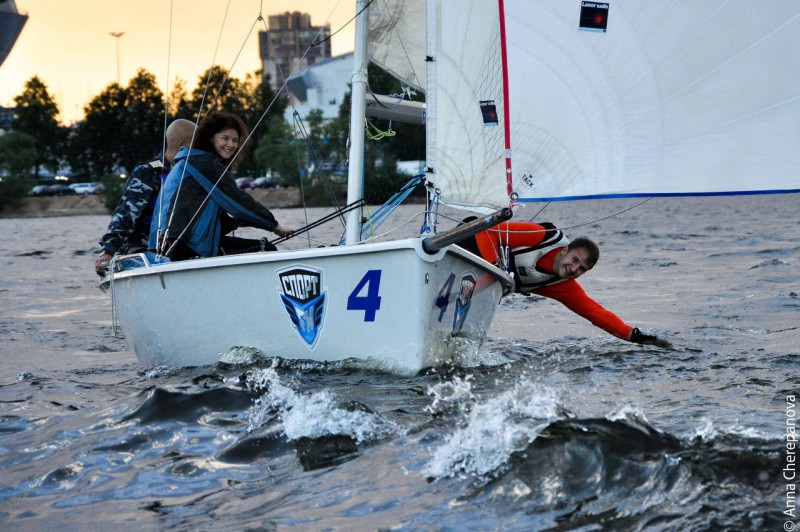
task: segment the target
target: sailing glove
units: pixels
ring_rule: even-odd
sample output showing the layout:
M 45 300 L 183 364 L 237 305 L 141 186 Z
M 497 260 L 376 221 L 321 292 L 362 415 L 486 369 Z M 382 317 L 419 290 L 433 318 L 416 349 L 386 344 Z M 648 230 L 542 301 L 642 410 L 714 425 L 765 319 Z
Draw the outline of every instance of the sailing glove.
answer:
M 673 347 L 672 346 L 671 342 L 660 338 L 654 335 L 643 334 L 638 328 L 634 328 L 630 335 L 630 341 L 636 343 L 644 345 L 652 345 L 665 348 Z

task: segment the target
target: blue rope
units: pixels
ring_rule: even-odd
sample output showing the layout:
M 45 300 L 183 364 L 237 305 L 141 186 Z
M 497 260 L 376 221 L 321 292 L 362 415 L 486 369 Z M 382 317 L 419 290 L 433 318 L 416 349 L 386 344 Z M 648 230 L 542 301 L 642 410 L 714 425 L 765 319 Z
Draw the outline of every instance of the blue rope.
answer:
M 420 235 L 433 232 L 435 234 L 438 227 L 438 214 L 440 202 L 440 190 L 435 189 L 430 207 L 426 212 L 423 219 L 423 223 L 420 229 Z M 430 225 L 430 216 L 432 212 L 434 214 L 433 229 Z
M 412 192 L 419 183 L 424 173 L 420 173 L 409 181 L 397 192 L 372 214 L 368 218 L 361 230 L 361 238 L 377 229 Z M 340 245 L 344 244 L 344 235 L 340 240 Z
M 425 174 L 421 173 L 414 177 L 408 182 L 396 193 L 390 198 L 373 214 L 368 218 L 367 222 L 362 229 L 362 237 L 369 232 L 371 232 L 378 228 L 413 191 L 420 182 L 420 178 Z

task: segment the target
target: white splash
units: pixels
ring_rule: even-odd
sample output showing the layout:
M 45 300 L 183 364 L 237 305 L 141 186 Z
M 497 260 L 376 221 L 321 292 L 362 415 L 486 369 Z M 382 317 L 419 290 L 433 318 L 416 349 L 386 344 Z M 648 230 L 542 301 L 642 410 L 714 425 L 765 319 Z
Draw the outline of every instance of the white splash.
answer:
M 147 371 L 144 374 L 140 374 L 137 378 L 137 382 L 140 382 L 157 379 L 169 376 L 173 371 L 173 369 L 167 366 L 158 366 Z
M 233 346 L 220 356 L 220 361 L 224 363 L 239 365 L 249 365 L 268 358 L 263 352 L 256 348 L 244 346 Z
M 326 390 L 308 395 L 299 393 L 280 382 L 277 372 L 272 368 L 258 369 L 247 377 L 247 387 L 252 391 L 263 392 L 262 396 L 257 399 L 249 414 L 249 432 L 254 430 L 276 417 L 282 422 L 285 435 L 292 441 L 303 437 L 316 438 L 328 435 L 349 435 L 358 443 L 379 439 L 397 431 L 397 425 L 377 414 L 357 407 L 349 408 L 334 394 Z
M 694 440 L 695 438 L 699 438 L 705 442 L 712 440 L 718 436 L 718 432 L 714 426 L 714 424 L 712 420 L 704 416 L 701 420 L 701 425 L 695 430 L 694 434 L 690 435 L 690 440 Z
M 458 429 L 446 439 L 445 443 L 434 450 L 425 471 L 425 475 L 437 478 L 450 477 L 462 474 L 483 476 L 496 470 L 509 459 L 512 453 L 526 448 L 550 422 L 558 418 L 559 408 L 555 391 L 525 382 L 518 384 L 515 388 L 489 400 L 484 404 L 475 404 L 468 413 L 465 426 Z M 462 394 L 454 394 L 455 401 L 462 401 Z M 444 400 L 443 396 L 434 394 L 438 400 Z
M 428 389 L 426 393 L 434 398 L 432 403 L 424 409 L 431 414 L 448 414 L 459 413 L 463 415 L 467 413 L 471 408 L 476 399 L 472 393 L 470 381 L 473 376 L 469 375 L 462 379 L 457 376 L 451 381 L 439 383 Z
M 625 404 L 618 411 L 606 415 L 606 419 L 610 421 L 625 421 L 632 425 L 637 425 L 643 422 L 649 425 L 649 423 L 643 411 L 638 407 L 629 404 Z
M 726 427 L 717 426 L 711 419 L 704 417 L 701 420 L 701 425 L 696 429 L 694 433 L 689 435 L 690 440 L 699 438 L 704 442 L 708 442 L 727 435 L 741 437 L 749 439 L 767 441 L 781 438 L 780 433 L 776 434 L 770 434 L 755 428 L 743 426 L 737 422 Z

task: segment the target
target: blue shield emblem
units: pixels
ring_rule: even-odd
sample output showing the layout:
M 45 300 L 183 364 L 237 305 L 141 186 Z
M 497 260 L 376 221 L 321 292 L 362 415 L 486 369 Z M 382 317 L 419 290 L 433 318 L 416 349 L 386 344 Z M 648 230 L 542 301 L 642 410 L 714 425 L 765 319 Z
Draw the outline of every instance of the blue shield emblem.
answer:
M 317 342 L 323 326 L 326 297 L 325 291 L 322 286 L 322 271 L 304 266 L 291 266 L 277 272 L 279 281 L 279 293 L 288 317 L 292 325 L 309 348 L 313 349 Z

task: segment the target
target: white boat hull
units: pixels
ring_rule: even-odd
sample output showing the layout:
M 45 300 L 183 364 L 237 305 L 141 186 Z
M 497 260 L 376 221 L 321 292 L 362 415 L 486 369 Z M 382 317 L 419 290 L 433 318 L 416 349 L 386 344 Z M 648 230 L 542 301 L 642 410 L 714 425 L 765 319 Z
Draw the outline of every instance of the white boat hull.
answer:
M 115 314 L 135 354 L 145 366 L 194 366 L 218 362 L 222 354 L 236 346 L 252 347 L 269 356 L 320 361 L 334 361 L 354 358 L 370 360 L 386 370 L 407 373 L 448 362 L 461 363 L 459 358 L 476 351 L 484 339 L 501 297 L 511 289 L 511 279 L 498 269 L 471 254 L 453 246 L 431 255 L 422 250 L 420 238 L 381 243 L 319 249 L 238 255 L 145 266 L 117 272 L 103 282 L 112 294 Z

